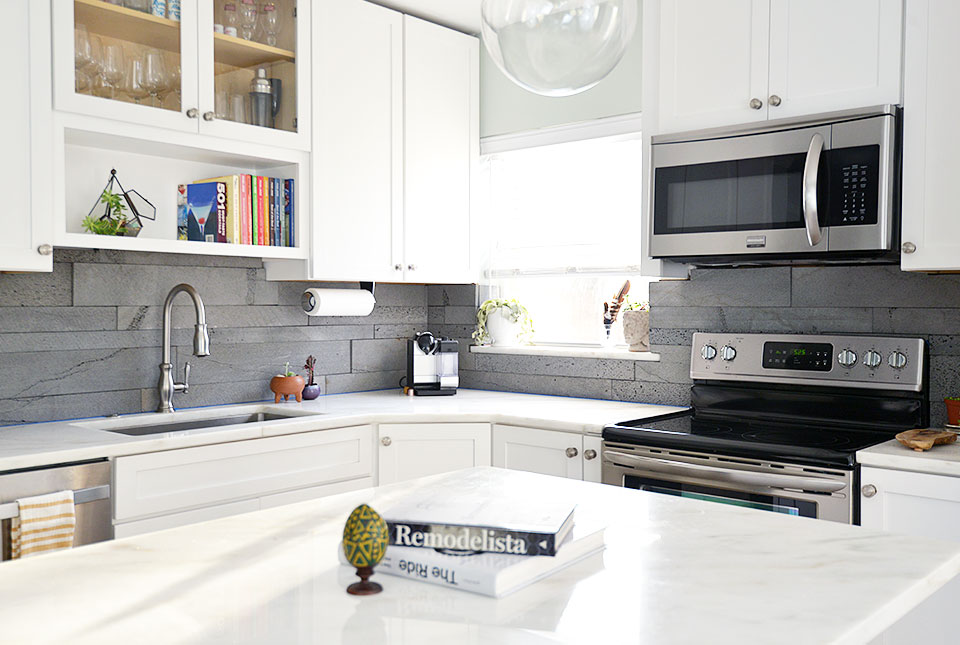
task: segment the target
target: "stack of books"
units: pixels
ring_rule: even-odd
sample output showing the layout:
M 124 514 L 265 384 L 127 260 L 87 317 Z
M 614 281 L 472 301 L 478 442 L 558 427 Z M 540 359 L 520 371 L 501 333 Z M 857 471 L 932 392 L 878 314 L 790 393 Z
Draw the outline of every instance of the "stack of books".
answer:
M 375 571 L 495 597 L 505 596 L 602 551 L 604 547 L 604 530 L 598 526 L 576 527 L 574 520 L 575 505 L 566 503 L 473 498 L 459 494 L 419 490 L 415 500 L 397 503 L 382 514 L 388 525 L 389 547 Z M 340 548 L 341 562 L 347 562 Z
M 178 240 L 288 247 L 296 246 L 296 235 L 294 211 L 294 180 L 242 174 L 208 179 L 178 186 Z

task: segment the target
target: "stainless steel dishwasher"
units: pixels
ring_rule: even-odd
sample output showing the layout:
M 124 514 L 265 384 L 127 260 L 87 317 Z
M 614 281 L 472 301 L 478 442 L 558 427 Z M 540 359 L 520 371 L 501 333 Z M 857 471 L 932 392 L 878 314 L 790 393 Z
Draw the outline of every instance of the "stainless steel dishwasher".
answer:
M 68 464 L 0 473 L 0 532 L 2 544 L 0 551 L 0 560 L 8 560 L 10 556 L 10 520 L 18 515 L 19 509 L 16 500 L 24 497 L 50 493 L 69 489 L 74 491 L 76 518 L 74 546 L 78 546 L 111 539 L 113 535 L 110 480 L 111 476 L 110 462 L 102 461 Z

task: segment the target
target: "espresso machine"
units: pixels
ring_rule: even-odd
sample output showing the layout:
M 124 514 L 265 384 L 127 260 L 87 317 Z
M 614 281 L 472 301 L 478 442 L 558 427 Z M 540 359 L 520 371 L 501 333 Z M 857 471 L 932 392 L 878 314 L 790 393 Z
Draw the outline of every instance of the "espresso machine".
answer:
M 405 391 L 409 394 L 420 396 L 455 395 L 459 385 L 458 366 L 459 360 L 458 341 L 452 339 L 435 337 L 431 332 L 420 332 L 407 342 L 407 370 Z

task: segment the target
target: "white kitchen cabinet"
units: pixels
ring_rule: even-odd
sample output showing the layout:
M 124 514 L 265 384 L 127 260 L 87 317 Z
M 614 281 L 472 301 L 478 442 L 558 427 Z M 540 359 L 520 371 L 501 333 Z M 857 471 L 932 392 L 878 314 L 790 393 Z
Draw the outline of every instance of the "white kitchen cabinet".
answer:
M 311 9 L 313 3 L 277 0 L 271 4 L 279 22 L 276 46 L 267 45 L 263 30 L 257 29 L 250 40 L 213 32 L 224 4 L 205 0 L 181 3 L 179 20 L 156 16 L 99 0 L 55 1 L 56 10 L 53 14 L 54 54 L 54 103 L 57 110 L 189 133 L 200 134 L 265 145 L 310 150 L 308 107 L 311 99 L 309 66 Z M 103 60 L 102 52 L 110 44 L 122 45 L 124 69 L 149 49 L 159 52 L 163 67 L 159 84 L 150 96 L 137 96 L 124 86 L 129 74 L 111 87 L 93 78 L 95 66 L 82 61 L 83 28 L 94 44 L 94 59 Z M 253 126 L 249 84 L 261 67 L 268 78 L 280 80 L 274 127 Z M 265 3 L 254 3 L 257 12 L 265 13 Z M 234 101 L 245 103 L 234 110 Z M 181 70 L 178 83 L 174 71 Z M 144 87 L 151 87 L 148 76 Z
M 866 528 L 934 539 L 960 541 L 960 477 L 911 472 L 863 466 L 861 470 L 861 525 Z M 956 642 L 956 629 L 944 618 L 953 614 L 960 599 L 960 580 L 953 580 L 886 631 L 882 637 L 874 641 L 875 645 L 947 644 Z
M 412 424 L 380 424 L 378 431 L 379 436 L 378 465 L 378 484 L 383 485 L 411 479 L 470 467 L 491 465 L 491 427 L 489 423 L 416 423 Z
M 901 269 L 911 271 L 960 271 L 960 206 L 953 187 L 960 170 L 960 160 L 955 152 L 960 148 L 960 123 L 957 118 L 956 107 L 960 102 L 960 85 L 957 81 L 956 64 L 960 57 L 960 39 L 956 30 L 960 22 L 960 3 L 949 0 L 907 0 L 904 64 L 902 231 Z
M 50 122 L 50 87 L 49 83 L 50 45 L 49 23 L 50 5 L 43 0 L 30 0 L 6 5 L 4 15 L 8 34 L 0 43 L 0 55 L 7 61 L 22 61 L 26 55 L 28 64 L 11 64 L 7 66 L 8 90 L 0 108 L 0 139 L 3 143 L 3 154 L 0 158 L 0 170 L 6 187 L 4 208 L 0 212 L 0 271 L 52 271 L 52 221 L 50 193 L 47 180 L 51 155 Z
M 268 275 L 285 279 L 364 280 L 399 282 L 472 282 L 470 257 L 471 178 L 479 152 L 479 84 L 478 39 L 359 0 L 330 0 L 317 6 L 314 20 L 313 83 L 316 93 L 313 110 L 313 181 L 316 188 L 313 212 L 313 258 L 305 276 L 299 266 L 268 266 Z
M 260 510 L 260 502 L 257 498 L 222 504 L 139 520 L 114 524 L 114 537 L 119 539 L 202 522 Z
M 654 74 L 656 93 L 644 101 L 655 104 L 653 123 L 644 121 L 653 134 L 749 123 L 887 103 L 900 104 L 902 1 L 898 0 L 854 0 L 838 3 L 827 0 L 733 0 L 721 3 L 704 0 L 647 0 L 644 6 L 646 20 L 660 18 L 644 32 L 653 41 L 644 45 L 648 61 L 645 75 Z
M 600 482 L 600 438 L 573 433 L 508 425 L 495 424 L 493 428 L 492 455 L 492 466 L 581 480 Z
M 373 429 L 370 425 L 345 428 L 204 446 L 117 458 L 114 465 L 114 520 L 119 523 L 160 515 L 164 515 L 292 490 L 341 481 L 370 477 L 373 471 L 372 454 Z

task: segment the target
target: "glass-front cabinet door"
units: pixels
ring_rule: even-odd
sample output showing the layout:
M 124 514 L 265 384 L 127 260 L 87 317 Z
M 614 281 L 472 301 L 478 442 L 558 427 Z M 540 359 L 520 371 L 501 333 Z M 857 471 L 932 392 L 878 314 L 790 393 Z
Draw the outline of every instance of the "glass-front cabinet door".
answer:
M 309 133 L 304 130 L 308 121 L 309 77 L 302 61 L 309 57 L 308 38 L 310 3 L 293 0 L 217 0 L 213 2 L 201 2 L 198 22 L 199 38 L 199 71 L 200 131 L 207 134 L 272 145 L 309 149 Z
M 54 3 L 52 15 L 54 42 L 54 101 L 57 109 L 100 117 L 186 131 L 197 131 L 196 3 L 188 0 L 59 0 Z

